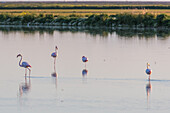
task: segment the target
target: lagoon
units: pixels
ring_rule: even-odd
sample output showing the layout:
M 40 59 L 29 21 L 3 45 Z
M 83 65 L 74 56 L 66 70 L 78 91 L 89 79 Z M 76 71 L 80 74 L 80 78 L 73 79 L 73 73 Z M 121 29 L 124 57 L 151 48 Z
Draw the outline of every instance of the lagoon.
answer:
M 1 56 L 0 87 L 1 91 L 0 96 L 0 110 L 4 113 L 39 113 L 52 113 L 56 112 L 61 113 L 102 113 L 106 112 L 109 113 L 114 112 L 119 113 L 145 113 L 143 112 L 156 113 L 169 112 L 170 110 L 169 106 L 170 83 L 170 69 L 169 71 L 170 64 L 169 60 L 170 56 L 170 35 L 169 31 L 145 30 L 137 30 L 121 29 L 117 30 L 101 29 L 74 29 L 62 28 L 58 29 L 46 28 L 30 28 L 0 27 L 0 46 Z M 23 55 L 23 59 L 31 64 L 32 70 L 30 77 L 25 78 L 24 76 L 25 70 L 18 65 L 19 59 L 15 57 L 20 53 Z M 59 47 L 58 54 L 56 61 L 56 69 L 57 77 L 52 77 L 51 74 L 54 73 L 54 60 L 50 55 L 54 50 L 56 45 Z M 148 61 L 152 70 L 151 81 L 149 82 L 145 73 L 146 65 Z M 86 65 L 80 60 L 83 55 L 87 56 L 89 60 Z M 20 87 L 26 84 L 29 85 L 29 90 L 21 92 Z M 87 69 L 87 75 L 82 75 L 83 69 Z M 145 88 L 148 84 L 152 87 L 149 89 Z

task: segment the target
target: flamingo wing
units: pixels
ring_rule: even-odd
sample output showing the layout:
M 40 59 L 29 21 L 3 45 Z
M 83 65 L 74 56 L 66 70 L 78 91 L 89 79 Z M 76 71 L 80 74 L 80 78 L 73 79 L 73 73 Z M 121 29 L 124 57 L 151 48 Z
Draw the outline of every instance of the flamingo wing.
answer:
M 82 61 L 85 62 L 87 62 L 88 61 L 87 57 L 82 57 Z
M 146 69 L 146 73 L 150 75 L 152 73 L 151 69 Z
M 32 67 L 26 62 L 22 62 L 22 67 L 28 68 L 26 67 Z
M 50 55 L 53 57 L 57 57 L 57 53 L 55 52 L 54 52 Z

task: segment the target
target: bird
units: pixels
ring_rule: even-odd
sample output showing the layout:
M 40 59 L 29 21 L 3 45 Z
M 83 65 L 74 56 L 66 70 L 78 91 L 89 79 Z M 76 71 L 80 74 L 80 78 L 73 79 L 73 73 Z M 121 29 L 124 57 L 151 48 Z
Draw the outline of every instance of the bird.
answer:
M 150 76 L 152 72 L 151 68 L 150 70 L 149 68 L 150 64 L 148 63 L 147 62 L 147 67 L 146 71 L 145 71 L 148 76 L 149 74 L 149 79 L 150 81 Z
M 19 60 L 19 65 L 20 67 L 24 67 L 25 69 L 25 77 L 26 75 L 26 69 L 30 70 L 29 71 L 29 75 L 30 75 L 30 71 L 32 71 L 28 68 L 30 67 L 31 69 L 31 65 L 28 64 L 30 63 L 24 62 L 21 63 L 22 59 L 22 55 L 20 53 L 19 55 L 18 53 L 17 58 L 20 57 L 21 57 L 20 62 Z
M 82 56 L 82 60 L 85 64 L 85 68 L 86 66 L 86 62 L 88 62 L 88 58 L 84 56 Z
M 58 49 L 57 45 L 55 48 L 55 52 L 54 52 L 50 55 L 54 58 L 56 58 L 58 55 L 57 51 Z
M 54 77 L 57 77 L 56 68 L 55 66 L 56 62 L 56 57 L 58 56 L 57 49 L 58 51 L 58 47 L 56 45 L 55 47 L 55 53 L 54 51 L 51 55 L 54 59 L 54 73 L 50 74 Z

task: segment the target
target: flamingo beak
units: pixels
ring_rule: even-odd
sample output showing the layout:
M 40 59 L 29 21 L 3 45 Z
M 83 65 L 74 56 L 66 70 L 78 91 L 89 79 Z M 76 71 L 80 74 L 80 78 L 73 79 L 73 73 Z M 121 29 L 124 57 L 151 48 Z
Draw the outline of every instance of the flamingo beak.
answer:
M 58 47 L 56 46 L 57 51 L 58 49 Z
M 17 58 L 22 55 L 18 54 L 17 57 Z

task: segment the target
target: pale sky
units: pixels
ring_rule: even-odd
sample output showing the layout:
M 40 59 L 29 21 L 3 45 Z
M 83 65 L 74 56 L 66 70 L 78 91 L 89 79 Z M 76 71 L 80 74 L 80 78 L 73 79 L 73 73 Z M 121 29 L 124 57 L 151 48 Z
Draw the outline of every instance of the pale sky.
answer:
M 9 1 L 157 1 L 161 2 L 166 1 L 170 2 L 170 0 L 0 0 L 1 2 L 4 1 L 2 2 Z

